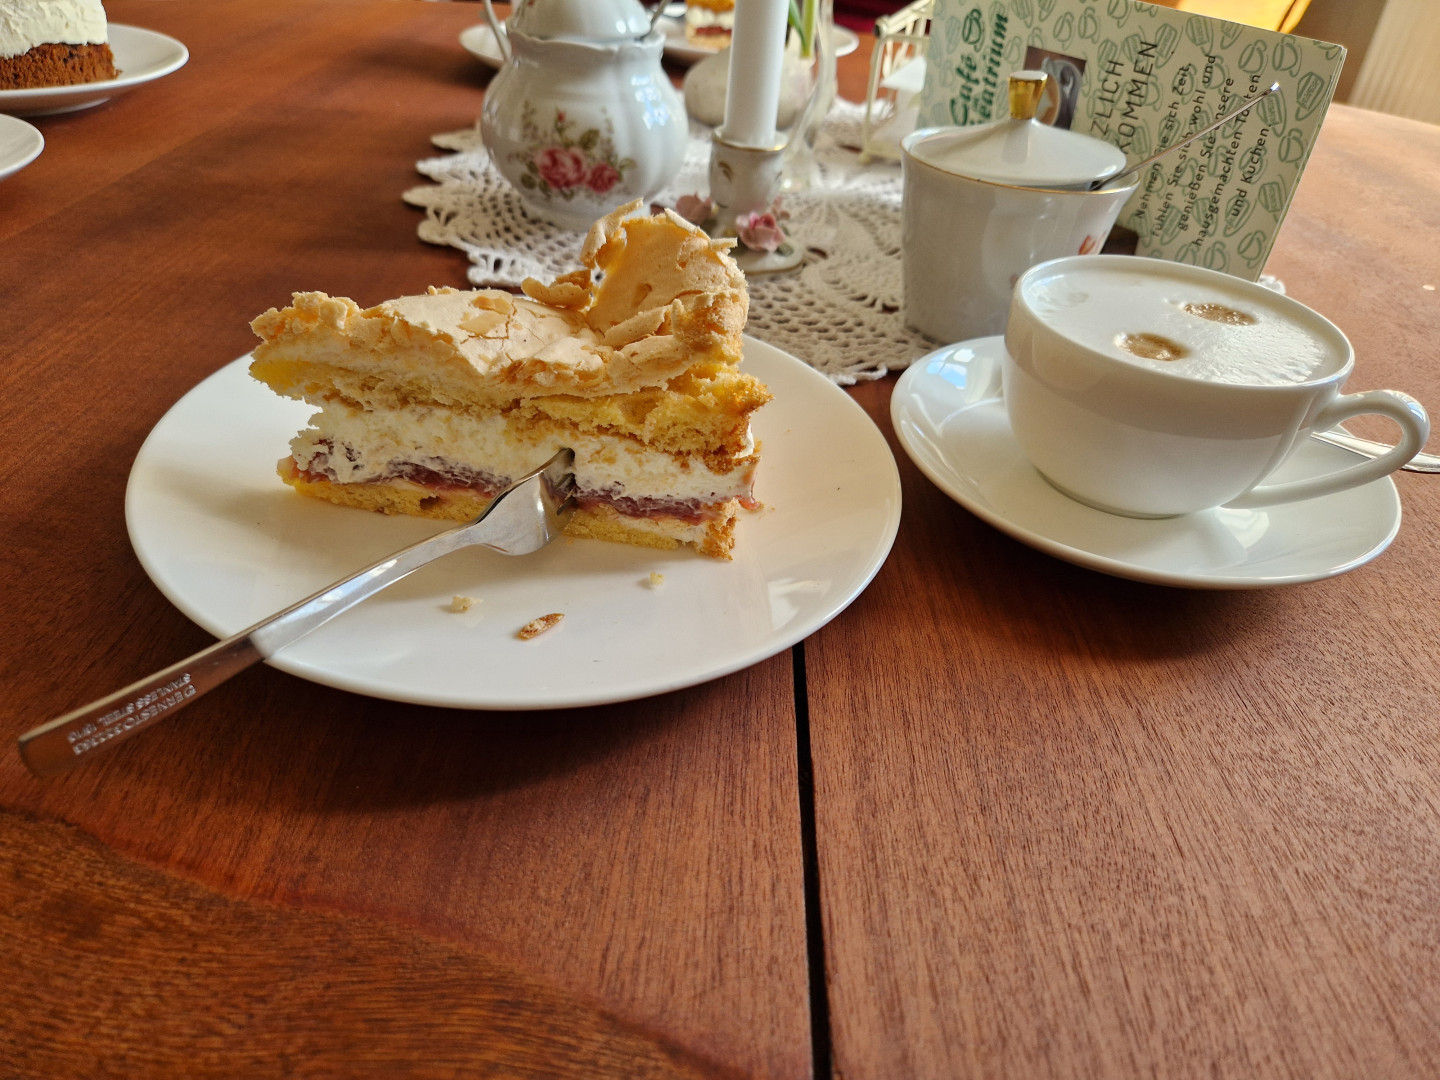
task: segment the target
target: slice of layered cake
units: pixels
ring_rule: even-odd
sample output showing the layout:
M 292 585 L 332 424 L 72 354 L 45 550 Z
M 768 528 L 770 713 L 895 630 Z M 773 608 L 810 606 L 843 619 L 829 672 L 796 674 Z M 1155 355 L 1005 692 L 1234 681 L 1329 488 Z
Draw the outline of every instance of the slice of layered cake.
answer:
M 280 393 L 321 407 L 279 468 L 283 479 L 304 494 L 359 508 L 457 520 L 475 517 L 498 491 L 566 446 L 574 449 L 578 508 L 568 530 L 570 534 L 664 548 L 688 544 L 711 556 L 729 557 L 739 510 L 755 506 L 752 489 L 759 451 L 751 435 L 750 417 L 771 396 L 761 382 L 738 370 L 747 305 L 745 279 L 727 252 L 732 241 L 716 241 L 672 212 L 633 218 L 637 202 L 597 222 L 585 240 L 581 269 L 546 285 L 530 278 L 521 297 L 494 290 L 435 289 L 361 310 L 353 301 L 317 293 L 297 294 L 285 310 L 270 309 L 251 324 L 263 342 L 255 350 L 250 373 Z
M 80 84 L 118 77 L 108 39 L 108 24 L 101 0 L 0 0 L 0 91 Z
M 684 23 L 686 43 L 697 48 L 718 51 L 730 45 L 734 22 L 734 0 L 686 0 Z

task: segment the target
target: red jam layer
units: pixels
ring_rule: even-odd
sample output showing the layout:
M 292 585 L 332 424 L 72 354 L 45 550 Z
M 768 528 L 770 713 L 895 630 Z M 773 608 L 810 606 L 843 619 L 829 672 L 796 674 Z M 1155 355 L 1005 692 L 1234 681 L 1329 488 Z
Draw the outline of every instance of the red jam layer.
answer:
M 655 520 L 659 519 L 676 520 L 692 526 L 720 517 L 720 506 L 695 499 L 673 499 L 626 496 L 617 484 L 603 489 L 577 489 L 575 496 L 580 507 L 588 509 L 606 505 L 625 517 Z M 493 497 L 510 484 L 509 479 L 435 459 L 433 466 L 407 462 L 393 462 L 387 468 L 383 476 L 363 483 L 382 483 L 393 480 L 403 480 L 440 493 L 466 491 L 488 499 Z M 309 469 L 297 469 L 297 475 L 311 482 L 343 483 L 329 465 L 329 457 L 335 453 L 333 445 L 327 453 L 314 455 Z M 740 504 L 748 510 L 755 510 L 759 504 L 751 495 L 739 498 Z M 346 448 L 344 456 L 353 461 L 353 452 Z

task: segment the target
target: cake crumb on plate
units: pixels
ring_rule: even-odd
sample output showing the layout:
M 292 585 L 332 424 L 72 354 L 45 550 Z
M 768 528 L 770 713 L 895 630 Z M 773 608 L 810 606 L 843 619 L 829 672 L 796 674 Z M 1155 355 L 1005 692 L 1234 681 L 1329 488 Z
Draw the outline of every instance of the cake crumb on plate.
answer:
M 455 595 L 452 600 L 449 606 L 449 611 L 457 613 L 461 613 L 469 611 L 471 607 L 480 602 L 477 598 L 468 596 Z
M 523 640 L 529 640 L 552 628 L 560 622 L 564 617 L 563 613 L 551 613 L 539 617 L 526 624 L 518 631 L 517 636 Z

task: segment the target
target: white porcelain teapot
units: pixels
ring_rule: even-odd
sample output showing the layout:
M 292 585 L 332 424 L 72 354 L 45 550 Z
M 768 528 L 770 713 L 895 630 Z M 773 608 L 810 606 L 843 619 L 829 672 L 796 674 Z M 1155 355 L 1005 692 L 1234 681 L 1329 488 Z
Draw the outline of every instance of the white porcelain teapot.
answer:
M 500 27 L 489 0 L 484 9 L 507 60 L 487 90 L 481 117 L 481 135 L 495 165 L 519 193 L 529 214 L 564 228 L 582 231 L 608 212 L 635 199 L 652 197 L 672 179 L 682 163 L 688 135 L 688 121 L 682 99 L 661 67 L 664 35 L 653 28 L 654 16 L 636 0 L 519 0 L 504 30 Z

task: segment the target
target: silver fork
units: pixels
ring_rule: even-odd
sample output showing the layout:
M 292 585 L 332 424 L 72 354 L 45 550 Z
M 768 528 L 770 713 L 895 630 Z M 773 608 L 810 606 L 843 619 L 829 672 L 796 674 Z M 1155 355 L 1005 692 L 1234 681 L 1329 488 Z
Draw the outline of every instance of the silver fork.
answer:
M 27 732 L 18 739 L 21 756 L 33 775 L 44 777 L 69 771 L 84 759 L 113 748 L 162 717 L 173 714 L 239 672 L 268 657 L 424 565 L 461 548 L 480 545 L 511 556 L 536 552 L 561 533 L 573 512 L 573 451 L 564 448 L 545 464 L 504 489 L 477 518 L 401 550 L 226 639 L 121 690 Z
M 1310 432 L 1312 438 L 1341 447 L 1371 458 L 1379 457 L 1393 449 L 1392 445 L 1381 442 L 1360 438 L 1340 429 Z M 1402 467 L 1403 470 L 1424 473 L 1440 473 L 1440 456 L 1423 453 L 1418 454 Z

